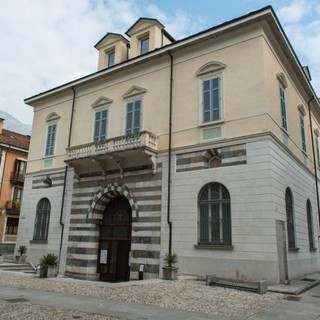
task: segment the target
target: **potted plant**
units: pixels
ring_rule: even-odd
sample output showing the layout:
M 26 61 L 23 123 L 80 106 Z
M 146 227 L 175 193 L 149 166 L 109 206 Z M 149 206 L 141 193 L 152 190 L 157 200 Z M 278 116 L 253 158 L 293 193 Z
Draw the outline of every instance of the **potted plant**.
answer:
M 58 256 L 54 254 L 50 253 L 46 253 L 48 254 L 43 255 L 41 259 L 40 260 L 40 277 L 45 278 L 56 277 L 58 273 Z
M 25 245 L 21 245 L 21 247 L 20 245 L 17 251 L 20 254 L 15 256 L 17 265 L 18 264 L 22 264 L 26 263 L 26 259 L 27 247 Z
M 164 260 L 164 267 L 162 267 L 163 271 L 163 279 L 168 280 L 176 280 L 178 279 L 177 275 L 178 271 L 178 268 L 174 266 L 178 261 L 178 257 L 176 253 L 167 252 L 164 257 L 163 262 Z

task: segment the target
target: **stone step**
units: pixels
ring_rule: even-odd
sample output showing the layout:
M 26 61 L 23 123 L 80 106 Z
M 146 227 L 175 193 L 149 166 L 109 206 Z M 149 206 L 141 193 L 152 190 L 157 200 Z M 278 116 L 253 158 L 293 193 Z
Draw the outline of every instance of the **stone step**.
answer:
M 0 264 L 0 270 L 7 271 L 25 272 L 34 272 L 34 271 L 33 267 L 29 264 L 28 263 L 24 264 L 6 263 L 2 263 L 4 264 Z

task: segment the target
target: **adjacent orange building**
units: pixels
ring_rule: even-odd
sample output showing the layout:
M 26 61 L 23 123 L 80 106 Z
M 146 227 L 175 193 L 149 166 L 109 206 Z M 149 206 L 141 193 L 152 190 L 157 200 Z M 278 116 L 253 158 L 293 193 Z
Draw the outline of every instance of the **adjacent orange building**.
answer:
M 30 136 L 17 133 L 9 130 L 3 129 L 4 123 L 4 119 L 0 118 L 0 243 L 3 244 L 15 243 L 18 228 L 24 181 L 30 138 Z

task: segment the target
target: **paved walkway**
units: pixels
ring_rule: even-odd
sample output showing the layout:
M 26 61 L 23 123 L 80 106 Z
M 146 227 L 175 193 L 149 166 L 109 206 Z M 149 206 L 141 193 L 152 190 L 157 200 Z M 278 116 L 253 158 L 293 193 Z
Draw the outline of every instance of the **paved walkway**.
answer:
M 29 289 L 9 287 L 0 287 L 0 299 L 6 301 L 9 299 L 25 299 L 33 304 L 50 306 L 51 307 L 97 314 L 131 320 L 156 320 L 160 319 L 173 320 L 200 320 L 204 319 L 223 320 L 235 320 L 236 318 L 180 310 L 174 309 L 167 309 L 154 306 L 134 303 L 114 301 L 103 298 L 67 294 Z M 320 320 L 320 273 L 315 273 L 306 276 L 301 279 L 292 281 L 290 285 L 278 285 L 269 287 L 271 291 L 287 293 L 292 300 L 285 300 L 272 308 L 258 313 L 246 319 L 249 320 L 275 320 L 279 319 L 302 320 Z M 158 279 L 152 279 L 154 280 L 134 281 L 121 283 L 89 282 L 97 286 L 107 286 L 111 287 L 128 286 L 150 283 L 157 283 L 164 280 Z M 71 283 L 90 283 L 87 281 L 77 280 L 65 277 L 51 278 L 49 281 Z
M 235 320 L 235 318 L 210 315 L 196 312 L 191 312 L 173 309 L 168 309 L 147 305 L 107 300 L 103 298 L 64 294 L 55 292 L 51 292 L 29 289 L 1 287 L 0 290 L 0 299 L 4 300 L 13 299 L 25 299 L 33 304 L 50 306 L 56 308 L 61 308 L 65 309 L 116 317 L 131 320 L 164 320 L 203 320 L 207 319 L 222 320 Z

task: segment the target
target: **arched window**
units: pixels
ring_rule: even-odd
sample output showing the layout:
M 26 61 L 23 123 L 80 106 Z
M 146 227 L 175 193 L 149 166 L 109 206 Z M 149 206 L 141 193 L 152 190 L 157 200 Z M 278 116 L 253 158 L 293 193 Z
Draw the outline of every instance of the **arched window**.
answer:
M 38 202 L 37 209 L 35 222 L 33 240 L 47 240 L 48 234 L 49 223 L 51 206 L 50 202 L 47 198 L 43 198 Z
M 314 248 L 313 229 L 312 216 L 312 208 L 310 200 L 308 199 L 306 204 L 307 218 L 308 230 L 309 242 L 309 246 L 310 250 L 313 250 Z
M 292 193 L 290 188 L 287 188 L 286 190 L 285 197 L 286 211 L 287 225 L 287 229 L 288 243 L 289 249 L 292 248 L 296 248 L 295 237 L 294 223 L 293 204 L 293 198 Z
M 230 196 L 228 190 L 222 185 L 218 183 L 209 183 L 202 188 L 199 194 L 198 201 L 199 210 L 198 227 L 198 245 L 231 245 L 231 215 Z

